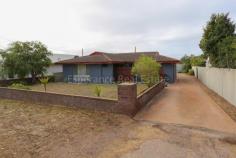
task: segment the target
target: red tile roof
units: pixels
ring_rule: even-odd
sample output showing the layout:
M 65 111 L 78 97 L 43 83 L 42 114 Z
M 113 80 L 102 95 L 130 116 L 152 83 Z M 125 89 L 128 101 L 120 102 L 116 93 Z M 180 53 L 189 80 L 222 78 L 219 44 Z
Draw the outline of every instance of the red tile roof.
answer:
M 57 62 L 57 64 L 100 64 L 125 63 L 132 63 L 136 61 L 141 55 L 144 55 L 152 57 L 161 63 L 178 63 L 179 61 L 180 60 L 169 57 L 161 55 L 157 52 L 149 52 L 123 53 L 116 53 L 116 54 L 101 52 L 94 52 L 88 56 L 76 57 L 72 59 L 65 60 Z

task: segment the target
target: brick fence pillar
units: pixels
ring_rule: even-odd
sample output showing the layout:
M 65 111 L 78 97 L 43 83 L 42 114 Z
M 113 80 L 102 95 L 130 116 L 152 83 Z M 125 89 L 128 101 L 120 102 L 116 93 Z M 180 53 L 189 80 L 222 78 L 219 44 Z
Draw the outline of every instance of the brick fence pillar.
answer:
M 122 83 L 118 85 L 118 111 L 125 114 L 132 115 L 136 113 L 137 109 L 136 105 L 137 101 L 137 85 L 134 83 Z

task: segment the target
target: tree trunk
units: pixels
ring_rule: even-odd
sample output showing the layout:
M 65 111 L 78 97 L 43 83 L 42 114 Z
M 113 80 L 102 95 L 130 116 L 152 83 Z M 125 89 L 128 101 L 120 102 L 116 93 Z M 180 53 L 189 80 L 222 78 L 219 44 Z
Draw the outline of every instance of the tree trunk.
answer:
M 36 75 L 33 71 L 31 74 L 32 78 L 32 84 L 35 84 L 36 82 Z

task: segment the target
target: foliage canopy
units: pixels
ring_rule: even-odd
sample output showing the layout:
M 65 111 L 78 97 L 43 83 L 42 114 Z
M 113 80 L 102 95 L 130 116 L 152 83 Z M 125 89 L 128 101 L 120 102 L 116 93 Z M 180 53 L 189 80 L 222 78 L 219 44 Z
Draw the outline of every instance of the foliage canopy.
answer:
M 150 87 L 155 84 L 159 81 L 159 73 L 161 65 L 154 59 L 148 56 L 142 55 L 134 64 L 134 66 L 132 68 L 132 74 L 135 75 L 139 75 L 143 81 L 147 84 L 148 87 Z
M 206 60 L 204 56 L 205 55 L 201 55 L 197 56 L 193 55 L 187 56 L 189 55 L 185 55 L 181 58 L 181 62 L 183 65 L 183 72 L 185 73 L 189 72 L 189 71 L 192 67 L 193 66 L 205 66 Z
M 94 92 L 97 97 L 100 97 L 101 95 L 102 90 L 100 86 L 95 86 Z
M 12 77 L 16 74 L 19 78 L 23 78 L 27 75 L 31 74 L 32 78 L 32 82 L 35 82 L 38 75 L 42 75 L 46 72 L 46 68 L 50 66 L 51 62 L 50 58 L 48 57 L 52 54 L 51 53 L 47 48 L 45 45 L 40 42 L 36 41 L 28 42 L 21 42 L 19 41 L 11 43 L 7 50 L 1 53 L 3 58 L 3 66 L 4 68 L 7 72 L 10 77 Z
M 191 68 L 191 60 L 190 56 L 186 55 L 185 55 L 181 58 L 181 62 L 183 65 L 183 70 L 181 70 L 185 73 L 187 73 Z
M 206 27 L 204 28 L 204 32 L 201 40 L 199 45 L 203 52 L 205 56 L 210 57 L 210 61 L 213 67 L 227 68 L 236 68 L 236 50 L 234 46 L 235 46 L 235 23 L 228 17 L 229 13 L 225 14 L 221 13 L 223 14 L 213 14 L 210 19 L 207 23 Z
M 46 92 L 47 88 L 47 85 L 49 81 L 49 77 L 41 77 L 40 79 L 39 77 L 39 82 L 40 80 L 41 84 L 43 84 L 45 92 Z

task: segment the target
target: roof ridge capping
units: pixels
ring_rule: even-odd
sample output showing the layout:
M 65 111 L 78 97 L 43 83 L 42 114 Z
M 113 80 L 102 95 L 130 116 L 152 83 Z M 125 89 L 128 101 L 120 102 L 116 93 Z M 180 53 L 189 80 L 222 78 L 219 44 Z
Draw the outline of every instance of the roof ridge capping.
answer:
M 98 55 L 102 55 L 106 53 L 107 52 L 95 51 L 94 52 L 88 55 L 89 56 Z
M 136 54 L 134 53 L 139 54 L 147 54 L 156 53 L 160 54 L 160 52 L 158 51 L 142 51 L 138 52 L 123 52 L 113 53 L 115 52 L 111 53 L 104 52 L 100 52 L 98 53 L 111 54 L 115 54 L 113 55 L 122 54 Z M 95 53 L 95 52 L 94 51 L 94 53 Z M 92 52 L 92 54 L 93 54 L 93 53 Z

